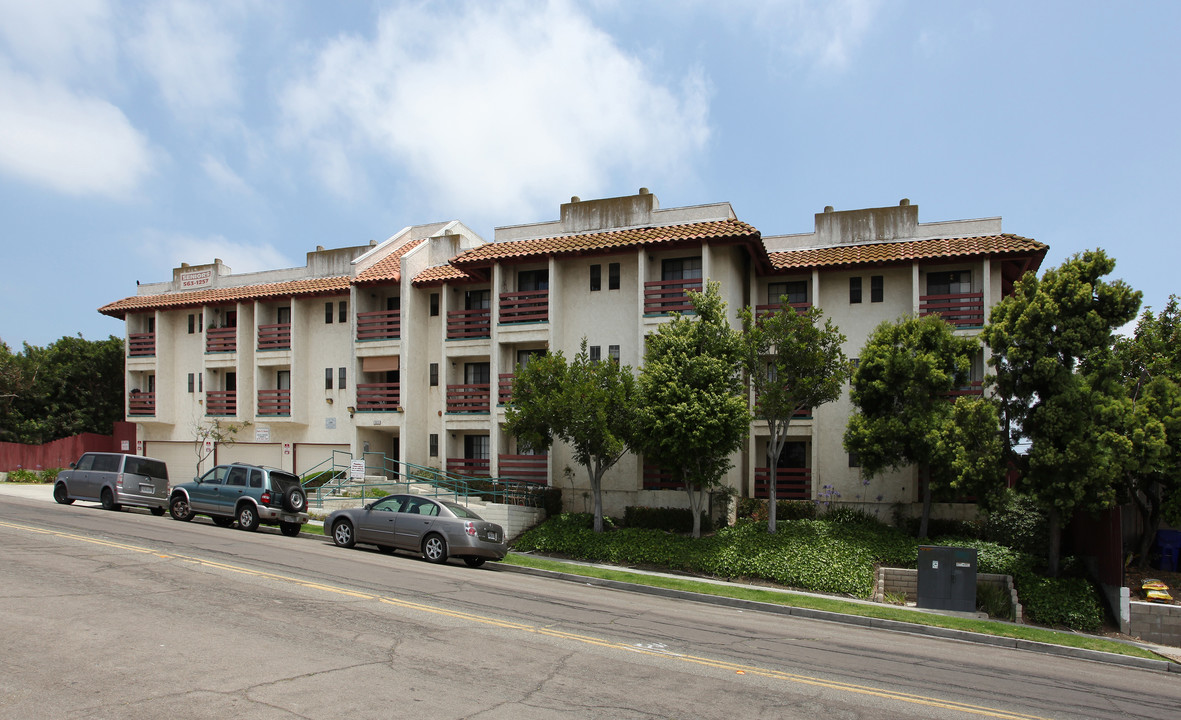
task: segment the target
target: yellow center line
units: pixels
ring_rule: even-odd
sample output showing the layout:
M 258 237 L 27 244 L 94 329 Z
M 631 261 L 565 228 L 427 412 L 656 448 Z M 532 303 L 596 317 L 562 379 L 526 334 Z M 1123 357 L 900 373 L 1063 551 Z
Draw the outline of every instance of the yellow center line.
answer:
M 519 622 L 499 619 L 400 599 L 356 591 L 299 578 L 186 555 L 168 554 L 152 549 L 59 531 L 49 530 L 0 520 L 0 527 L 4 527 L 156 556 L 254 577 L 292 584 L 319 591 L 365 600 L 373 600 L 393 606 L 505 629 L 520 631 L 611 649 L 674 660 L 744 675 L 750 675 L 936 708 L 1007 720 L 1047 720 L 1039 716 L 1021 714 L 998 709 L 842 682 L 690 655 L 667 652 Z

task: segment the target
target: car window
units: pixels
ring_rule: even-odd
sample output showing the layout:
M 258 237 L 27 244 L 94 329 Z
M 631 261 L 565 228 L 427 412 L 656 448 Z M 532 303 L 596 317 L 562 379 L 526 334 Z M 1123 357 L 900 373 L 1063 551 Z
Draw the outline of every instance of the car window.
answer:
M 399 512 L 402 508 L 404 498 L 400 496 L 387 496 L 374 503 L 371 509 L 375 511 L 388 512 Z
M 242 467 L 231 467 L 227 475 L 226 484 L 232 486 L 245 486 L 247 478 L 247 469 Z
M 467 508 L 456 503 L 443 501 L 445 502 L 441 503 L 457 517 L 460 518 L 476 520 L 482 520 L 482 518 Z
M 250 473 L 250 488 L 263 488 L 263 472 L 259 469 L 252 469 Z
M 168 479 L 167 467 L 164 462 L 152 459 L 144 458 L 138 458 L 138 473 L 150 477 L 160 479 Z
M 432 516 L 438 515 L 438 506 L 429 501 L 421 500 L 413 511 L 414 512 L 421 515 Z
M 201 479 L 200 482 L 208 484 L 222 484 L 227 468 L 223 466 L 219 466 L 207 472 Z
M 119 468 L 121 457 L 117 455 L 95 455 L 91 470 L 98 471 L 117 472 Z
M 84 454 L 76 464 L 74 469 L 85 471 L 92 469 L 94 458 L 95 456 L 91 454 Z

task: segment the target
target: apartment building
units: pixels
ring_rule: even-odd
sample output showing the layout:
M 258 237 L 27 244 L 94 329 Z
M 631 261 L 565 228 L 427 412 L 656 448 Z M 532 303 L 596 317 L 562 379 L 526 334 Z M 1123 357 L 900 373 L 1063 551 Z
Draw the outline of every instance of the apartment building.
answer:
M 221 263 L 175 268 L 170 282 L 139 286 L 138 294 L 99 309 L 127 321 L 127 417 L 138 425 L 138 450 L 167 460 L 176 479 L 196 472 L 195 427 L 216 418 L 251 423 L 229 444 L 209 448 L 215 462 L 252 461 L 304 472 L 356 458 L 377 469 L 401 460 L 458 474 L 544 483 L 560 487 L 568 510 L 590 507 L 586 475 L 560 444 L 545 455 L 528 454 L 502 428 L 516 366 L 549 349 L 572 356 L 585 338 L 592 356 L 640 368 L 645 337 L 677 311 L 689 310 L 686 293 L 716 279 L 734 319 L 740 306 L 772 306 L 785 294 L 797 308 L 820 306 L 848 338 L 846 352 L 854 358 L 877 323 L 912 314 L 940 313 L 963 334 L 978 334 L 988 311 L 1026 270 L 1037 270 L 1048 248 L 1039 242 L 1001 232 L 1000 218 L 934 223 L 918 223 L 918 208 L 905 200 L 895 207 L 817 213 L 812 233 L 768 237 L 738 218 L 729 203 L 662 209 L 645 188 L 632 196 L 563 203 L 556 221 L 497 228 L 490 243 L 457 221 L 406 228 L 381 244 L 308 252 L 306 267 L 236 275 Z M 839 500 L 878 509 L 918 502 L 919 470 L 909 469 L 866 483 L 840 442 L 850 407 L 847 396 L 793 422 L 790 441 L 774 469 L 766 467 L 766 427 L 757 422 L 725 481 L 743 496 L 764 497 L 774 476 L 780 497 Z M 605 511 L 619 515 L 627 505 L 683 506 L 685 494 L 639 456 L 625 455 L 603 480 Z M 969 393 L 979 393 L 986 359 L 981 353 Z

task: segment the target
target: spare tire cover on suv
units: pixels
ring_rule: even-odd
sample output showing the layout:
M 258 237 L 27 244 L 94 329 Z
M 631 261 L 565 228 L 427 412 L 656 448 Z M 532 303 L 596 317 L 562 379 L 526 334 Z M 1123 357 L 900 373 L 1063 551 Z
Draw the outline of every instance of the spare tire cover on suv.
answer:
M 298 513 L 306 511 L 307 504 L 306 495 L 301 485 L 299 478 L 293 474 L 271 471 L 270 476 L 272 483 L 272 491 L 281 494 L 281 501 L 283 508 L 289 511 Z

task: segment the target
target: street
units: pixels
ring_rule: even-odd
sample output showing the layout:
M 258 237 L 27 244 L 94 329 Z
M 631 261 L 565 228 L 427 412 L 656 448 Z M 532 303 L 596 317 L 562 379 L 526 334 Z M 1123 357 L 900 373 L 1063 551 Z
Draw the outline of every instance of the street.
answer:
M 85 503 L 66 506 L 0 495 L 0 717 L 49 718 L 544 718 L 557 716 L 625 718 L 960 718 L 1091 718 L 1172 717 L 1181 703 L 1181 686 L 1173 674 L 826 622 L 770 615 L 511 573 L 492 564 L 472 570 L 457 562 L 437 566 L 408 555 L 336 548 L 326 539 L 220 529 L 202 519 L 187 524 L 138 512 L 109 513 Z

